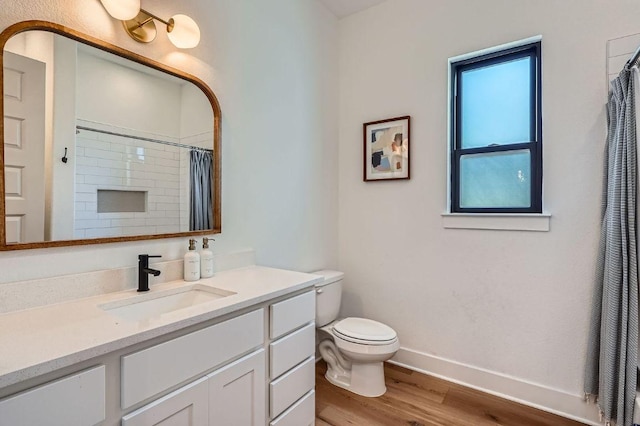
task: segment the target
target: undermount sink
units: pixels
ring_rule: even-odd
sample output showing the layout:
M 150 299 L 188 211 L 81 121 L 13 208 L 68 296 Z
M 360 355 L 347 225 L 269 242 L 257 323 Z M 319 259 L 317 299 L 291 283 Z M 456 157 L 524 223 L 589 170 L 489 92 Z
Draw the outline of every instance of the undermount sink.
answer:
M 106 303 L 98 306 L 103 310 L 111 314 L 126 320 L 137 321 L 149 319 L 191 307 L 197 305 L 237 294 L 234 292 L 199 284 L 194 284 L 174 289 L 153 292 L 153 290 L 146 294 L 122 300 Z

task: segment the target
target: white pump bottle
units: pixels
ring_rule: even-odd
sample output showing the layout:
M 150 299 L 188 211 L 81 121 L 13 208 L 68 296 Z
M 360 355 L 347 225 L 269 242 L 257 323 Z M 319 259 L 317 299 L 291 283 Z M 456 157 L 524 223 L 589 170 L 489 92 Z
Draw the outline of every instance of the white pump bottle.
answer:
M 205 237 L 203 239 L 203 249 L 200 253 L 200 274 L 201 278 L 208 278 L 214 276 L 214 265 L 213 252 L 209 248 L 209 240 L 215 241 L 216 240 Z
M 184 281 L 196 281 L 200 279 L 200 256 L 196 250 L 196 239 L 189 239 L 189 248 L 188 252 L 184 256 Z

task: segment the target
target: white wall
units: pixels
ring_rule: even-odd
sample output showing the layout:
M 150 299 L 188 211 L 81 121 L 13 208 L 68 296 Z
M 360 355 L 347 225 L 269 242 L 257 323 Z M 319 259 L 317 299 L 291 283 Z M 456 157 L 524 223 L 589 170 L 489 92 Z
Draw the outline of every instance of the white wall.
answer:
M 131 129 L 173 137 L 180 137 L 181 86 L 173 81 L 167 80 L 123 65 L 117 62 L 97 56 L 79 49 L 78 54 L 76 83 L 77 87 L 77 118 L 127 129 Z
M 606 73 L 606 40 L 639 31 L 640 4 L 626 0 L 606 1 L 465 0 L 434 2 L 420 0 L 392 0 L 340 21 L 340 124 L 339 267 L 346 272 L 344 313 L 368 316 L 382 321 L 397 329 L 403 349 L 401 359 L 422 368 L 501 393 L 496 383 L 504 379 L 513 386 L 502 393 L 572 415 L 593 418 L 594 409 L 583 409 L 581 404 L 584 365 L 599 227 L 602 166 L 605 133 Z M 550 232 L 444 230 L 441 215 L 447 208 L 447 58 L 539 34 L 543 35 L 544 208 L 552 214 Z M 362 183 L 362 123 L 407 114 L 411 114 L 411 181 Z M 520 396 L 513 387 L 520 383 L 525 391 Z M 550 401 L 532 394 L 538 388 Z
M 64 240 L 73 238 L 74 218 L 74 192 L 69 189 L 74 187 L 75 169 L 75 145 L 74 141 L 76 136 L 76 95 L 77 49 L 75 41 L 61 37 L 54 37 L 55 54 L 54 85 L 54 109 L 52 163 L 52 181 L 55 185 L 51 184 L 51 209 L 50 240 Z M 67 163 L 61 160 L 66 153 Z
M 180 99 L 181 103 L 180 114 L 180 129 L 181 127 L 180 137 L 185 138 L 205 133 L 209 133 L 212 137 L 213 129 L 213 111 L 208 100 L 202 91 L 193 84 L 185 84 L 181 86 Z M 210 149 L 213 144 L 213 139 L 205 146 Z
M 337 19 L 315 0 L 278 0 L 267 2 L 260 0 L 189 0 L 178 3 L 166 0 L 154 1 L 152 12 L 161 16 L 183 13 L 196 18 L 202 31 L 202 40 L 197 48 L 180 52 L 168 40 L 161 28 L 155 43 L 142 45 L 131 40 L 122 29 L 121 23 L 110 18 L 98 0 L 0 0 L 0 29 L 22 20 L 40 19 L 56 22 L 195 75 L 209 85 L 217 96 L 222 107 L 222 184 L 223 233 L 215 238 L 214 253 L 224 253 L 250 247 L 257 249 L 258 263 L 300 270 L 309 270 L 337 264 Z M 186 238 L 168 240 L 9 252 L 0 253 L 0 283 L 86 271 L 137 265 L 136 255 L 143 252 L 163 255 L 165 259 L 181 258 L 187 247 Z

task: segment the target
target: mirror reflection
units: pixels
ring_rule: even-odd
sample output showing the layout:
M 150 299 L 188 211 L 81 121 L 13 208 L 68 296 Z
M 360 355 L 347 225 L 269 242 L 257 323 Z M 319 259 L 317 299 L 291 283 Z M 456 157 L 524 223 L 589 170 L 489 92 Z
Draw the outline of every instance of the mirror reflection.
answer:
M 10 37 L 3 50 L 4 86 L 4 141 L 5 227 L 7 244 L 165 234 L 214 229 L 213 157 L 214 119 L 211 103 L 199 87 L 188 81 L 47 31 L 27 31 Z

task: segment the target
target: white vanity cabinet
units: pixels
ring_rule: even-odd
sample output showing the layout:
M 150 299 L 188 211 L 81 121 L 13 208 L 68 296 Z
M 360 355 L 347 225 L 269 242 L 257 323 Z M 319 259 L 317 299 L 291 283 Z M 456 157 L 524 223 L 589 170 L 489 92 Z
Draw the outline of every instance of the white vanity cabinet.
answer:
M 180 337 L 121 357 L 121 409 L 134 407 L 190 379 L 195 380 L 172 392 L 141 407 L 123 417 L 121 426 L 167 425 L 252 426 L 304 426 L 313 425 L 315 418 L 315 292 L 307 292 L 269 304 L 266 309 L 258 309 Z
M 269 403 L 270 426 L 304 426 L 313 425 L 315 420 L 315 397 L 314 393 L 315 379 L 315 291 L 309 291 L 298 296 L 270 305 L 270 327 L 269 362 L 270 366 Z
M 315 325 L 315 293 L 307 288 L 281 293 L 274 297 L 265 297 L 253 304 L 225 312 L 223 317 L 191 322 L 186 331 L 174 330 L 172 335 L 159 334 L 149 340 L 140 341 L 49 373 L 45 378 L 0 389 L 0 425 L 38 426 L 43 425 L 78 426 L 145 426 L 150 425 L 179 426 L 312 426 L 315 419 Z

